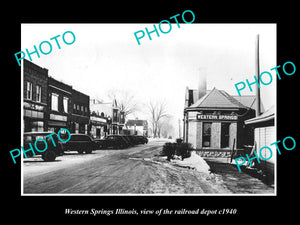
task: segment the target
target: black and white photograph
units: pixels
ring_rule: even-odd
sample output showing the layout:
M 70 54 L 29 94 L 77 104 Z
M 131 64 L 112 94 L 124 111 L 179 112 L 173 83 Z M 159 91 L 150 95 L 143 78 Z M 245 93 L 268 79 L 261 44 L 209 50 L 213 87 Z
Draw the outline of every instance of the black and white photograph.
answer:
M 179 25 L 170 20 L 159 24 L 143 23 L 102 24 L 98 23 L 62 23 L 58 24 L 28 23 L 21 24 L 21 51 L 16 62 L 21 64 L 21 119 L 22 143 L 25 153 L 21 155 L 21 195 L 26 196 L 54 195 L 63 196 L 139 195 L 152 196 L 231 196 L 241 195 L 276 196 L 277 184 L 276 145 L 270 145 L 276 141 L 276 83 L 277 27 L 275 23 L 256 24 L 252 23 L 208 23 L 186 23 L 192 19 L 187 11 L 185 20 L 178 16 Z M 286 73 L 292 73 L 294 64 L 285 63 Z M 287 147 L 291 145 L 287 139 Z
M 4 159 L 2 172 L 3 204 L 2 217 L 4 221 L 28 223 L 79 224 L 133 223 L 137 221 L 143 223 L 214 223 L 218 220 L 222 223 L 271 223 L 283 218 L 296 219 L 298 207 L 293 203 L 297 201 L 297 181 L 299 154 L 297 150 L 297 41 L 296 5 L 291 2 L 271 3 L 253 2 L 196 2 L 192 4 L 138 2 L 131 4 L 127 2 L 87 2 L 30 2 L 7 4 L 3 6 L 2 53 L 2 146 Z

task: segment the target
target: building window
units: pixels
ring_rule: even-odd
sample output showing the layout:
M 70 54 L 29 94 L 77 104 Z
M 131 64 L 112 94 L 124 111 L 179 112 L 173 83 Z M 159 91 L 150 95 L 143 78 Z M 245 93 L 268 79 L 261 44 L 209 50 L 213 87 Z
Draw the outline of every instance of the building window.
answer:
M 27 81 L 26 84 L 26 97 L 28 100 L 32 100 L 32 83 Z
M 76 110 L 76 104 L 73 104 L 73 109 Z
M 63 104 L 64 112 L 67 113 L 68 113 L 68 100 L 70 100 L 66 97 L 63 97 Z
M 58 95 L 54 93 L 52 93 L 51 96 L 51 110 L 58 111 Z
M 31 123 L 31 131 L 36 132 L 43 132 L 44 130 L 44 122 L 42 121 L 35 121 Z
M 202 142 L 202 146 L 205 147 L 210 147 L 211 145 L 211 127 L 212 123 L 203 122 L 203 129 Z
M 84 112 L 84 108 L 85 107 L 81 106 L 81 111 Z
M 79 112 L 80 107 L 81 106 L 77 105 L 77 109 Z
M 37 85 L 36 88 L 36 100 L 37 102 L 41 102 L 41 86 Z

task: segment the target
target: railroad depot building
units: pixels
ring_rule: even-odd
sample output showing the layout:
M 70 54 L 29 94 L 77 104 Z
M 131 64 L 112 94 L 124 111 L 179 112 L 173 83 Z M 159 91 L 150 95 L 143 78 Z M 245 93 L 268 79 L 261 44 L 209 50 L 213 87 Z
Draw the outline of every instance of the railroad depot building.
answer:
M 244 121 L 255 117 L 255 102 L 256 100 L 254 95 L 242 96 L 233 96 L 222 90 L 218 90 L 217 88 L 207 91 L 206 88 L 206 82 L 201 83 L 198 90 L 186 89 L 184 116 L 183 136 L 184 141 L 192 144 L 195 149 L 214 150 L 228 150 L 233 148 L 240 149 L 245 145 L 253 144 L 254 137 L 253 132 L 250 128 L 246 127 Z M 261 108 L 263 110 L 262 105 Z

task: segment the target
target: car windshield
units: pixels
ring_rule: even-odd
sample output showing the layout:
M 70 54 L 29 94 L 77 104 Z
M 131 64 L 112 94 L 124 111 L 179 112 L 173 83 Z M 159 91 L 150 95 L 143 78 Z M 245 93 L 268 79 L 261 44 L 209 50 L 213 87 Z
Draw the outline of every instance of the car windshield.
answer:
M 70 141 L 91 141 L 90 137 L 89 136 L 81 135 L 72 135 Z
M 36 135 L 38 136 L 35 136 L 35 140 L 42 139 L 46 139 L 45 136 L 40 135 Z
M 32 136 L 26 136 L 28 135 L 24 136 L 24 141 L 27 142 L 32 142 Z

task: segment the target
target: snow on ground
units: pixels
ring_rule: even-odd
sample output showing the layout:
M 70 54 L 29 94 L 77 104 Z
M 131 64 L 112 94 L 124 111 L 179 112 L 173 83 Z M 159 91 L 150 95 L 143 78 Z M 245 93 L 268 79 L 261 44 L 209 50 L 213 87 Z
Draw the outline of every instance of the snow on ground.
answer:
M 195 153 L 193 150 L 191 153 L 191 155 L 189 158 L 185 158 L 183 161 L 176 159 L 172 160 L 172 163 L 174 163 L 181 166 L 184 166 L 196 169 L 199 173 L 200 172 L 207 174 L 210 174 L 210 168 L 209 166 L 203 158 Z

